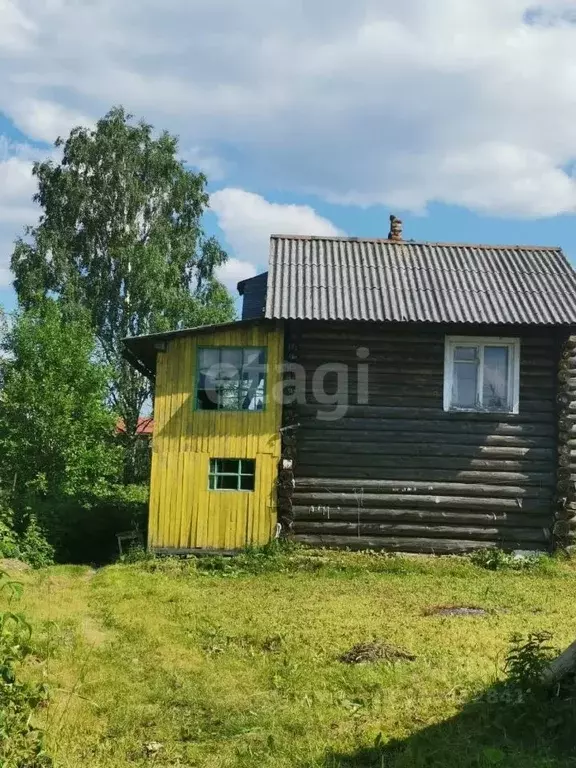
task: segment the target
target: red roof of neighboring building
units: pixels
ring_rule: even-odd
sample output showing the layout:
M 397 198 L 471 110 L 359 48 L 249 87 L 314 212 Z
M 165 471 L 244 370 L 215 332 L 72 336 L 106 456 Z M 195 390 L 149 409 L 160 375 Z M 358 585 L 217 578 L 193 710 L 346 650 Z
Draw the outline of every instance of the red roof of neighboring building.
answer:
M 139 417 L 137 427 L 136 434 L 144 436 L 152 436 L 153 432 L 154 422 L 152 417 Z M 116 430 L 119 434 L 125 432 L 125 427 L 123 419 L 119 418 L 116 425 Z

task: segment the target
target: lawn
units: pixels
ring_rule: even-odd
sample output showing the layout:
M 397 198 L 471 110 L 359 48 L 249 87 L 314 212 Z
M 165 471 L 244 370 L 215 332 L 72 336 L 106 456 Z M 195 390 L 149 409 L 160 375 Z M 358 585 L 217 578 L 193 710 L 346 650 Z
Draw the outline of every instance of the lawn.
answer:
M 36 653 L 23 674 L 49 682 L 52 703 L 39 715 L 57 766 L 103 768 L 132 765 L 279 768 L 326 768 L 370 766 L 505 766 L 513 768 L 552 768 L 576 765 L 576 758 L 562 736 L 564 725 L 551 713 L 524 703 L 500 701 L 498 686 L 511 634 L 551 630 L 554 644 L 563 648 L 576 638 L 576 568 L 569 562 L 548 562 L 530 571 L 488 571 L 459 558 L 434 559 L 298 552 L 274 558 L 246 558 L 242 567 L 217 561 L 214 573 L 170 560 L 116 565 L 97 570 L 68 566 L 16 574 L 25 590 L 15 609 L 24 611 L 33 625 Z M 339 658 L 356 644 L 377 639 L 415 655 L 415 659 L 358 664 L 343 663 Z M 429 608 L 454 605 L 485 608 L 486 615 L 449 616 L 429 615 Z

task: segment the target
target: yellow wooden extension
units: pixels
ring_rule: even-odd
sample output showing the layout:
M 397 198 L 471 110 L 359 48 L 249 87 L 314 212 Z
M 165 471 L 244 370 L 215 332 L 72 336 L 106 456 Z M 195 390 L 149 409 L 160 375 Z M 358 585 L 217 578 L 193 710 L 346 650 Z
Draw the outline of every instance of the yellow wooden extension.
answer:
M 279 391 L 283 353 L 283 333 L 279 327 L 255 325 L 213 331 L 174 339 L 168 342 L 167 351 L 158 353 L 157 360 L 149 529 L 149 547 L 155 550 L 232 550 L 269 541 L 276 527 L 276 480 L 280 449 L 281 401 L 272 394 Z M 195 385 L 198 346 L 266 347 L 267 358 L 266 408 L 262 411 L 227 412 L 195 409 Z M 210 458 L 256 459 L 255 491 L 213 491 L 208 488 Z

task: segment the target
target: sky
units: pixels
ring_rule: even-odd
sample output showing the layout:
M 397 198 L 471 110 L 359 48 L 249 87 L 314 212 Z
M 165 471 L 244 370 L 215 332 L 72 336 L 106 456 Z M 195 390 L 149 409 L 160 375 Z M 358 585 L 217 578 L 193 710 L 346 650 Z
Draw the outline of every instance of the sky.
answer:
M 166 0 L 0 0 L 0 303 L 10 310 L 15 305 L 9 264 L 14 238 L 36 220 L 32 161 L 54 154 L 53 141 L 77 125 L 90 125 L 119 103 L 134 115 L 179 136 L 182 160 L 208 175 L 211 207 L 205 221 L 207 231 L 219 237 L 231 256 L 220 276 L 230 286 L 265 269 L 270 233 L 387 237 L 391 212 L 403 218 L 405 238 L 425 241 L 560 245 L 572 260 L 576 259 L 576 0 L 550 0 L 537 4 L 517 0 Z

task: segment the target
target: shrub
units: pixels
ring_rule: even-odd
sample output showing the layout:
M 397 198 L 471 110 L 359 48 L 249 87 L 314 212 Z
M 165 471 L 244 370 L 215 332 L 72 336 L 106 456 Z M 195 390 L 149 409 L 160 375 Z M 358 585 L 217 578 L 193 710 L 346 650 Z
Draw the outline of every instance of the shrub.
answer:
M 538 687 L 544 670 L 557 652 L 549 643 L 552 638 L 552 633 L 543 631 L 529 634 L 526 639 L 521 635 L 513 635 L 511 639 L 511 647 L 506 658 L 506 670 L 508 674 L 509 681 L 525 691 L 531 690 Z
M 26 514 L 18 517 L 6 504 L 4 498 L 0 498 L 0 557 L 19 559 L 28 563 L 33 567 L 38 568 L 47 566 L 53 563 L 54 550 L 47 540 L 44 532 L 40 527 L 34 515 Z
M 100 494 L 82 499 L 64 498 L 53 500 L 36 499 L 35 512 L 46 533 L 48 540 L 55 549 L 55 557 L 58 562 L 64 562 L 82 564 L 102 564 L 114 560 L 119 555 L 116 534 L 131 531 L 140 532 L 144 539 L 146 534 L 148 489 L 143 486 L 113 486 Z
M 53 764 L 51 758 L 45 753 L 42 732 L 33 726 L 32 719 L 34 713 L 47 702 L 47 690 L 45 685 L 36 683 L 19 681 L 17 674 L 19 665 L 32 653 L 31 641 L 31 629 L 22 614 L 6 611 L 0 613 L 0 767 L 5 768 L 47 768 Z M 0 589 L 18 591 L 18 585 L 8 580 L 5 574 L 0 573 Z
M 551 559 L 547 555 L 537 553 L 521 556 L 506 552 L 498 548 L 489 548 L 477 550 L 469 555 L 469 559 L 474 565 L 489 570 L 528 570 L 541 567 Z

